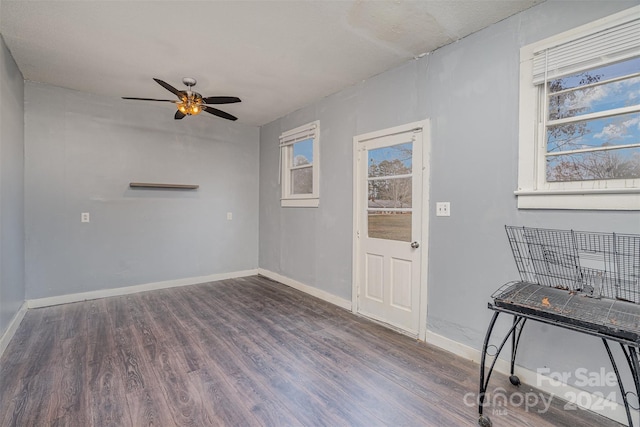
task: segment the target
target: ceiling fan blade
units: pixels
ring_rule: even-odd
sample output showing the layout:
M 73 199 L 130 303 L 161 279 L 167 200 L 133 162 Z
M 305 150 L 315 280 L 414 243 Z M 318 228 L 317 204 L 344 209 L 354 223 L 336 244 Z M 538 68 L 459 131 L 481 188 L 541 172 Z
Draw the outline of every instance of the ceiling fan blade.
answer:
M 185 114 L 178 110 L 178 112 L 177 110 L 174 116 L 174 119 L 179 120 L 183 119 L 186 115 L 187 114 Z
M 213 97 L 209 97 L 203 98 L 203 102 L 206 104 L 222 104 L 237 103 L 242 101 L 237 97 L 225 96 L 211 96 Z
M 178 98 L 182 99 L 183 95 L 183 92 L 179 90 L 167 83 L 162 80 L 155 78 L 152 79 L 169 91 L 175 94 Z
M 176 103 L 180 101 L 175 100 L 154 99 L 148 98 L 127 97 L 122 97 L 122 99 L 131 100 L 137 100 L 150 101 L 169 102 Z
M 234 121 L 237 120 L 237 117 L 225 112 L 209 106 L 203 105 L 202 108 L 205 111 L 213 115 L 230 120 Z

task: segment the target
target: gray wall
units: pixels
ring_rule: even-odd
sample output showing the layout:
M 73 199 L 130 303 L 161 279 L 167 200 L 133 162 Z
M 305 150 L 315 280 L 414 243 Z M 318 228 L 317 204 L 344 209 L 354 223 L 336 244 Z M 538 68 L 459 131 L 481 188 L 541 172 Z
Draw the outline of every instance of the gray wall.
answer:
M 207 115 L 174 121 L 171 105 L 138 102 L 98 96 L 31 82 L 25 83 L 25 173 L 26 289 L 27 299 L 31 299 L 252 269 L 257 268 L 259 128 L 230 122 Z M 129 189 L 129 182 L 146 182 L 200 184 L 197 191 Z M 90 212 L 91 223 L 80 223 L 81 212 Z M 233 221 L 226 220 L 227 212 L 233 212 Z
M 24 267 L 24 182 L 23 178 L 24 164 L 24 90 L 23 77 L 0 35 L 0 337 L 4 334 L 9 324 L 21 306 L 25 298 Z
M 517 186 L 519 76 L 519 47 L 636 5 L 638 2 L 579 2 L 549 1 L 436 52 L 427 59 L 427 76 L 420 89 L 428 95 L 427 114 L 433 121 L 433 141 L 431 201 L 448 200 L 452 202 L 450 218 L 433 217 L 433 202 L 430 230 L 428 329 L 443 336 L 479 349 L 491 314 L 486 305 L 489 295 L 502 284 L 518 277 L 503 228 L 505 224 L 567 229 L 640 233 L 640 214 L 636 212 L 610 212 L 555 210 L 518 210 L 513 192 Z M 578 366 L 597 372 L 601 366 L 609 370 L 610 366 L 601 342 L 581 335 L 533 323 L 527 326 L 526 337 L 519 352 L 519 363 L 534 370 L 548 365 L 553 371 L 574 372 Z
M 519 48 L 525 45 L 632 6 L 638 2 L 574 2 L 548 1 L 453 44 L 320 101 L 262 127 L 260 161 L 260 266 L 346 299 L 351 296 L 352 206 L 352 136 L 430 117 L 432 123 L 430 201 L 428 299 L 428 330 L 479 350 L 491 314 L 486 305 L 492 292 L 504 283 L 518 277 L 504 231 L 504 224 L 640 233 L 640 215 L 636 212 L 622 212 L 517 210 L 514 192 L 517 185 L 518 132 Z M 320 207 L 316 209 L 279 208 L 278 163 L 278 135 L 284 131 L 316 119 L 320 119 L 321 137 Z M 580 365 L 597 371 L 599 366 L 610 367 L 599 341 L 544 326 L 529 325 L 518 362 L 534 370 L 549 363 L 552 370 L 571 371 Z M 435 201 L 451 201 L 451 218 L 435 217 Z

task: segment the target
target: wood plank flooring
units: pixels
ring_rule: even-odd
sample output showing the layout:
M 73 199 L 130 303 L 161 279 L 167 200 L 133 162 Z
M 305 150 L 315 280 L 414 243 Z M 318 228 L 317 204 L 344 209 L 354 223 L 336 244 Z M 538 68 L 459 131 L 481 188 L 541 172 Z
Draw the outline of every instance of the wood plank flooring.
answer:
M 250 277 L 29 310 L 0 362 L 0 426 L 9 426 L 385 426 L 477 426 L 477 407 L 465 405 L 464 394 L 477 393 L 478 365 L 396 333 L 332 305 L 260 276 Z M 586 411 L 564 411 L 562 401 L 554 400 L 547 414 L 510 406 L 505 413 L 489 413 L 495 426 L 615 426 L 620 425 Z M 515 392 L 504 375 L 494 374 L 491 385 Z

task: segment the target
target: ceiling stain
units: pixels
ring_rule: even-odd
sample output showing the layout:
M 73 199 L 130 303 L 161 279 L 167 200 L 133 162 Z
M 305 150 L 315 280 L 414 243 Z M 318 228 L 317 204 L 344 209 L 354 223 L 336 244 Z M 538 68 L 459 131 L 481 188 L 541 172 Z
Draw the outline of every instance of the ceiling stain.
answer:
M 430 50 L 434 37 L 438 39 L 438 43 L 447 43 L 453 41 L 445 30 L 420 2 L 398 0 L 391 2 L 384 2 L 357 0 L 351 7 L 348 14 L 347 21 L 351 29 L 370 39 L 374 39 L 380 42 L 414 55 L 426 52 Z

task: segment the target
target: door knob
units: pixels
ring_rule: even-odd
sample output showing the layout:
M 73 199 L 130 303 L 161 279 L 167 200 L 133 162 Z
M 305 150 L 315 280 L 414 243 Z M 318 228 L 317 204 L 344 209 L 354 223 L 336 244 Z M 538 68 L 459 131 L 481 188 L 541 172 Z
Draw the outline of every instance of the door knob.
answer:
M 418 248 L 419 248 L 420 244 L 417 242 L 415 241 L 411 243 L 411 247 L 415 249 Z

